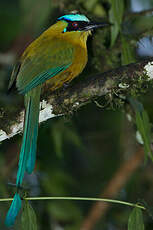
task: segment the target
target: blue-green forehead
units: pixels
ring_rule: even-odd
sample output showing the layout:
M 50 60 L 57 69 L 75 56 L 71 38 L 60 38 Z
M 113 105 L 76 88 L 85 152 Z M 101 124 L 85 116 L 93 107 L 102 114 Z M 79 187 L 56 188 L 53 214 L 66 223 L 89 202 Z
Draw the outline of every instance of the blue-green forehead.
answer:
M 89 22 L 89 20 L 85 15 L 75 14 L 68 14 L 70 15 L 65 15 L 61 17 L 58 18 L 58 20 L 62 20 L 75 21 L 82 21 Z

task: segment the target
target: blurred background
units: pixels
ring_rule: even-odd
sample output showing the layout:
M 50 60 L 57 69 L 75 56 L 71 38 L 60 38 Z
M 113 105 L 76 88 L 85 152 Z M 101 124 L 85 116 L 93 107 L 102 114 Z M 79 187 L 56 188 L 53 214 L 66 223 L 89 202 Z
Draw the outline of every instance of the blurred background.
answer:
M 26 175 L 24 185 L 28 190 L 28 196 L 72 196 L 114 198 L 135 203 L 143 200 L 148 203 L 151 208 L 153 204 L 153 168 L 150 160 L 144 165 L 142 148 L 135 138 L 136 130 L 133 124 L 127 119 L 127 115 L 123 107 L 120 108 L 114 104 L 108 109 L 102 109 L 94 103 L 90 103 L 79 110 L 70 117 L 61 117 L 52 119 L 40 125 L 39 131 L 36 168 L 32 175 Z M 0 0 L 0 111 L 13 110 L 23 103 L 23 98 L 15 93 L 7 94 L 8 81 L 14 64 L 29 43 L 55 22 L 56 18 L 73 10 L 77 10 L 93 20 L 112 19 L 110 12 L 112 1 L 106 0 L 57 0 Z M 132 56 L 130 61 L 138 61 L 147 57 L 153 56 L 153 14 L 151 10 L 153 6 L 153 0 L 125 0 L 122 19 L 122 35 L 117 32 L 116 37 L 112 38 L 111 30 L 97 30 L 88 42 L 89 61 L 80 78 L 93 74 L 109 70 L 128 63 L 123 59 L 123 39 L 130 47 Z M 123 205 L 111 204 L 107 207 L 101 203 L 101 210 L 94 208 L 93 202 L 79 201 L 36 201 L 31 203 L 37 217 L 38 230 L 64 230 L 90 229 L 99 230 L 126 230 L 131 208 Z M 8 140 L 3 141 L 0 146 L 0 198 L 12 197 L 15 191 L 14 187 L 8 185 L 9 182 L 15 183 L 18 158 L 22 135 L 18 135 Z M 149 115 L 151 122 L 153 122 L 153 108 L 152 104 L 153 92 L 148 89 L 147 93 L 139 98 Z M 4 220 L 9 204 L 0 202 L 0 229 L 5 229 Z M 145 230 L 153 229 L 153 219 L 144 213 Z M 25 229 L 23 225 L 19 225 L 20 215 L 16 224 L 12 229 Z M 98 102 L 103 104 L 105 98 Z M 99 210 L 98 215 L 95 210 Z

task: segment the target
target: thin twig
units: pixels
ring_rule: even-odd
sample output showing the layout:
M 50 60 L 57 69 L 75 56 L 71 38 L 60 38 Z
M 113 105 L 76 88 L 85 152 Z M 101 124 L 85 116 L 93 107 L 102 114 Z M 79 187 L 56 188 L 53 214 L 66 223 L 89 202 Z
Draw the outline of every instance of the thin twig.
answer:
M 134 207 L 140 208 L 141 209 L 145 210 L 147 209 L 143 206 L 138 204 L 135 204 L 128 202 L 117 200 L 101 198 L 79 197 L 26 197 L 22 199 L 25 200 L 37 201 L 44 200 L 67 200 L 84 201 L 95 201 L 104 202 L 120 204 L 129 206 Z M 0 202 L 8 202 L 13 200 L 13 198 L 2 198 L 1 197 Z

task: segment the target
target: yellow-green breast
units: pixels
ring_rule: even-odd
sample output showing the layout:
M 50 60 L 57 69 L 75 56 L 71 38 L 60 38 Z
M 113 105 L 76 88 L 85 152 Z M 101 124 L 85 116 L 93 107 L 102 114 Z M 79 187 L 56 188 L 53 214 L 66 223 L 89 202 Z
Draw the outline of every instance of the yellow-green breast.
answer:
M 62 86 L 66 82 L 70 82 L 74 78 L 80 74 L 84 68 L 87 62 L 87 49 L 86 44 L 87 38 L 90 32 L 73 32 L 61 33 L 65 27 L 65 23 L 60 21 L 59 21 L 48 29 L 43 34 L 27 47 L 21 58 L 21 63 L 22 63 L 19 75 L 18 74 L 17 84 L 28 84 L 34 77 L 39 75 L 41 72 L 64 65 L 69 65 L 69 67 L 64 71 L 52 77 L 43 84 L 48 86 L 52 91 Z
M 48 80 L 46 83 L 51 85 L 50 89 L 53 90 L 54 90 L 62 86 L 64 83 L 69 82 L 79 75 L 83 70 L 86 65 L 88 59 L 86 42 L 87 40 L 87 38 L 90 33 L 91 32 L 71 32 L 69 33 L 64 33 L 66 34 L 58 33 L 55 37 L 56 41 L 58 41 L 66 45 L 64 46 L 70 47 L 70 49 L 72 53 L 72 63 L 69 67 L 68 69 Z M 61 23 L 60 21 L 59 24 Z M 67 55 L 62 55 L 65 56 Z

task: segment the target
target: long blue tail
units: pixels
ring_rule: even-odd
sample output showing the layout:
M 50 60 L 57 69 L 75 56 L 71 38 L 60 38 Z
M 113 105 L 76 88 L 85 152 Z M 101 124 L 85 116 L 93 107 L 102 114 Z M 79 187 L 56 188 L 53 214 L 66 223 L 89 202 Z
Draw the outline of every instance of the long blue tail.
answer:
M 18 214 L 21 208 L 21 199 L 18 193 L 16 193 L 10 207 L 6 217 L 5 222 L 6 226 L 10 227 L 11 226 L 14 224 L 16 217 Z
M 25 97 L 26 114 L 24 126 L 24 131 L 21 148 L 19 162 L 19 167 L 18 169 L 16 183 L 17 187 L 21 186 L 23 179 L 25 171 L 29 172 L 27 173 L 32 173 L 33 170 L 35 165 L 36 155 L 36 150 L 38 131 L 38 125 L 39 113 L 40 95 L 40 91 L 41 91 L 40 87 L 37 87 L 26 94 Z
M 42 88 L 38 87 L 32 90 L 25 95 L 25 102 L 26 112 L 24 126 L 24 130 L 21 149 L 20 154 L 18 168 L 16 183 L 17 188 L 19 189 L 22 183 L 24 177 L 25 171 L 31 174 L 33 170 L 35 165 L 36 157 L 37 135 L 38 137 L 38 125 L 39 113 L 40 95 L 41 89 Z M 9 226 L 13 225 L 15 221 L 15 219 L 19 212 L 21 207 L 21 201 L 20 197 L 18 193 L 16 193 L 14 197 L 13 201 L 7 214 L 5 222 L 6 225 Z

